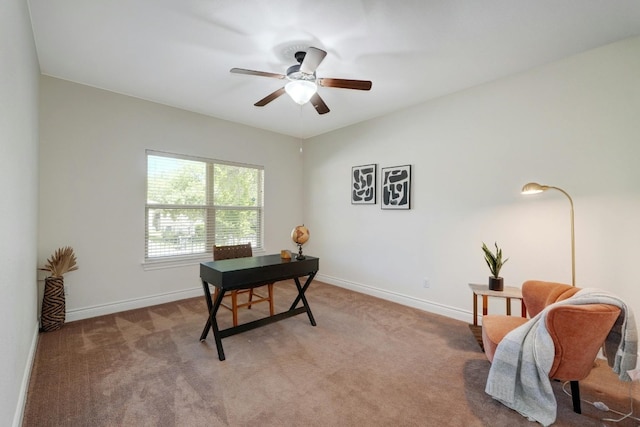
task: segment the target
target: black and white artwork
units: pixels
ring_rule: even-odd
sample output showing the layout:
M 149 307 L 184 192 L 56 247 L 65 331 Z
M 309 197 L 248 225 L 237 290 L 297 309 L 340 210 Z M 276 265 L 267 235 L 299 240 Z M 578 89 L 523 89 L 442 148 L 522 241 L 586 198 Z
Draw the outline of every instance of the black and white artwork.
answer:
M 351 200 L 352 204 L 376 204 L 376 176 L 377 164 L 368 164 L 370 165 L 353 166 L 352 171 Z
M 381 209 L 410 209 L 411 172 L 411 165 L 400 166 L 381 168 Z

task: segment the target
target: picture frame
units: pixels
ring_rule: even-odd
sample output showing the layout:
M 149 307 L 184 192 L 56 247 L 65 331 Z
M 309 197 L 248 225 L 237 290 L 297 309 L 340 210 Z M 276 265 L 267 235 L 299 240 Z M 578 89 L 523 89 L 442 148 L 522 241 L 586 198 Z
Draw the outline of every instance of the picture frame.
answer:
M 377 201 L 376 198 L 377 191 L 376 187 L 377 183 L 377 164 L 366 164 L 368 165 L 353 166 L 351 173 L 351 203 L 358 205 L 362 204 L 366 205 L 368 204 L 375 205 Z
M 408 210 L 411 206 L 411 165 L 396 166 L 381 168 L 381 209 L 398 210 Z

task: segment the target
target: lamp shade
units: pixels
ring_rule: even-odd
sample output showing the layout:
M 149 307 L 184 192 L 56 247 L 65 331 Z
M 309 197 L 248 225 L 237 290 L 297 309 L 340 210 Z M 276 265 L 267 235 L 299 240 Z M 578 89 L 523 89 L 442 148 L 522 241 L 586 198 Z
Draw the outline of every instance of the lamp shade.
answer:
M 545 185 L 541 185 L 537 183 L 532 182 L 524 185 L 522 189 L 521 193 L 526 195 L 539 193 L 547 190 L 549 187 Z
M 285 85 L 285 90 L 290 97 L 297 103 L 300 105 L 306 104 L 317 91 L 317 85 L 313 81 L 303 80 L 292 80 Z

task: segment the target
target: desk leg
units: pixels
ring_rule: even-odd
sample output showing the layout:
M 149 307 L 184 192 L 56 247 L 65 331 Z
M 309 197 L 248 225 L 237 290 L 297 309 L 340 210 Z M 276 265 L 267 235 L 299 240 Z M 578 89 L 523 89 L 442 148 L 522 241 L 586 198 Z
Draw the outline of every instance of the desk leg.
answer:
M 307 301 L 305 295 L 305 293 L 314 277 L 316 273 L 315 271 L 308 276 L 304 286 L 301 286 L 300 283 L 299 278 L 294 278 L 295 283 L 298 290 L 298 295 L 291 306 L 289 310 L 290 311 L 295 309 L 300 300 L 302 300 L 303 305 L 305 308 L 309 318 L 310 322 L 313 326 L 316 326 L 316 323 Z
M 478 314 L 478 306 L 477 308 L 478 302 L 478 295 L 474 293 L 473 294 L 473 324 L 474 326 L 478 326 L 478 322 L 477 318 Z
M 218 327 L 216 315 L 224 297 L 225 291 L 224 289 L 220 289 L 214 303 L 211 302 L 211 296 L 207 282 L 203 281 L 203 285 L 205 290 L 205 298 L 206 298 L 208 307 L 210 307 L 209 313 L 209 317 L 200 338 L 201 342 L 205 340 L 208 334 L 210 328 L 213 330 L 216 346 L 220 362 L 221 361 L 225 360 L 224 350 L 223 349 L 221 340 L 222 338 Z
M 507 297 L 506 300 L 506 313 L 509 317 L 511 314 L 511 298 Z
M 528 317 L 527 316 L 527 312 L 525 304 L 523 299 L 521 299 L 521 316 L 524 318 Z
M 210 316 L 209 322 L 213 331 L 219 359 L 221 361 L 225 360 L 224 350 L 223 349 L 221 340 L 222 338 L 218 326 L 216 316 L 218 310 L 222 302 L 225 292 L 224 288 L 219 290 L 217 297 L 212 310 Z
M 488 296 L 486 295 L 482 295 L 483 305 L 483 316 L 486 316 L 488 313 Z
M 313 272 L 309 274 L 309 275 L 302 290 L 302 294 L 304 294 L 315 276 L 317 272 Z M 299 293 L 298 295 L 292 304 L 289 309 L 289 311 L 293 310 L 301 300 L 301 295 L 300 290 L 299 288 Z M 298 281 L 298 278 L 294 278 L 294 280 Z
M 207 304 L 207 308 L 208 314 L 212 312 L 213 305 L 210 291 L 209 286 L 207 282 L 203 280 L 202 282 L 204 294 L 205 296 L 205 300 Z M 209 317 L 200 338 L 200 341 L 204 341 L 208 334 L 209 329 L 211 326 L 210 319 Z

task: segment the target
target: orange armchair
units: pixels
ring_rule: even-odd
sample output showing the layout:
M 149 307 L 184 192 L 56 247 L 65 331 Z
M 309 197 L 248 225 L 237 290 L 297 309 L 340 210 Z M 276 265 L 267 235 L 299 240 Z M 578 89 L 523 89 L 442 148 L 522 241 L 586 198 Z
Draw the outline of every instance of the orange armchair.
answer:
M 573 408 L 576 413 L 581 413 L 579 391 L 579 382 L 589 374 L 599 351 L 621 312 L 620 308 L 611 304 L 593 304 L 575 305 L 567 304 L 554 307 L 546 313 L 545 325 L 552 339 L 555 349 L 555 353 L 552 366 L 549 372 L 549 378 L 564 381 L 570 381 L 572 393 Z M 580 288 L 558 283 L 538 281 L 526 281 L 522 287 L 523 299 L 530 317 L 534 317 L 549 305 L 572 297 Z M 482 317 L 482 338 L 486 357 L 492 362 L 498 345 L 509 332 L 530 320 L 519 317 L 496 315 L 487 315 Z

